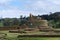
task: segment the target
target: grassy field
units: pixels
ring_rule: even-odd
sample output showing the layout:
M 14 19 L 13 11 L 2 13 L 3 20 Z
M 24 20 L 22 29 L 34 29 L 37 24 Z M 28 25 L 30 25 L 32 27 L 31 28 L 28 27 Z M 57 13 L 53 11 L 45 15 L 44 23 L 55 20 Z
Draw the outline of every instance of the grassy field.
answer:
M 5 33 L 3 34 L 7 34 L 6 38 L 5 36 L 6 40 L 60 40 L 60 38 L 52 38 L 42 37 L 40 38 L 41 37 L 34 38 L 30 38 L 32 37 L 28 38 L 27 37 L 23 38 L 17 38 L 18 35 L 22 35 L 24 34 L 16 33 L 10 33 L 7 31 L 0 31 L 0 34 Z M 37 32 L 39 35 L 40 33 L 39 31 L 39 33 Z M 43 33 L 42 31 L 41 35 Z M 36 34 L 37 33 L 35 33 L 35 34 Z
M 60 38 L 6 38 L 9 40 L 60 40 Z
M 0 31 L 0 33 L 8 34 L 7 35 L 7 37 L 17 37 L 19 35 L 32 35 L 35 34 L 33 35 L 37 34 L 36 35 L 40 34 L 44 34 L 46 32 L 36 32 L 24 33 L 9 33 L 9 31 Z

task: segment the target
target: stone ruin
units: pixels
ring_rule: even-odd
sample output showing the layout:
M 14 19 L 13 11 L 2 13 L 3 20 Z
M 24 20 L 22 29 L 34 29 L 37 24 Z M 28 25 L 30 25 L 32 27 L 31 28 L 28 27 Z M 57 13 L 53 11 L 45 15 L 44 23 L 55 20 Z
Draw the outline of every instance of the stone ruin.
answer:
M 37 29 L 39 29 L 39 31 L 53 31 L 53 28 L 48 26 L 48 24 L 47 20 L 44 20 L 40 17 L 33 16 L 30 12 L 29 20 L 28 18 L 27 25 L 25 24 L 26 25 L 24 26 L 25 28 L 25 30 L 30 30 L 30 28 L 32 32 L 34 29 L 38 31 Z M 26 26 L 27 26 L 26 28 L 25 26 Z M 31 24 L 28 24 L 29 23 Z
M 53 28 L 48 26 L 48 24 L 47 20 L 44 20 L 40 17 L 32 16 L 34 15 L 30 14 L 29 18 L 26 23 L 26 24 L 21 25 L 19 29 L 18 27 L 18 31 L 23 31 L 21 30 L 28 31 L 33 31 L 31 32 L 36 31 L 42 31 L 46 32 L 49 31 L 53 31 Z

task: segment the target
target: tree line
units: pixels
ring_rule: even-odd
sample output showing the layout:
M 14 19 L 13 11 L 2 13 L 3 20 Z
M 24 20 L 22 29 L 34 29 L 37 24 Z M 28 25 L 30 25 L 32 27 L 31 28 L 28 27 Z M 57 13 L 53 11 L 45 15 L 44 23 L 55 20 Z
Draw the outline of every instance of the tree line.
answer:
M 29 17 L 23 17 L 21 14 L 20 18 L 1 18 L 0 21 L 0 26 L 16 26 L 16 25 L 20 26 L 24 24 L 28 21 Z M 44 15 L 39 15 L 35 17 L 41 17 L 43 19 L 48 21 L 50 27 L 51 26 L 55 28 L 60 28 L 60 12 L 53 12 L 55 13 L 50 12 L 49 16 L 48 14 Z M 28 24 L 29 24 L 29 23 L 28 22 Z

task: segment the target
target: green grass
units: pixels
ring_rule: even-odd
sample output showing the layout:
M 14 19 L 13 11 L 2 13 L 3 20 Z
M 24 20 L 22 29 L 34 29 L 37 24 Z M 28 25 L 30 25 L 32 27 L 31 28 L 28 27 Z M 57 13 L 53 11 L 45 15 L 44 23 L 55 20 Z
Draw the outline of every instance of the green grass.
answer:
M 3 27 L 3 23 L 0 23 L 0 27 Z
M 55 30 L 60 30 L 60 28 L 56 28 Z
M 6 33 L 7 34 L 6 40 L 8 39 L 8 40 L 60 40 L 60 38 L 47 38 L 47 37 L 42 37 L 40 38 L 40 37 L 37 37 L 37 38 L 35 37 L 35 38 L 32 38 L 30 37 L 30 38 L 25 37 L 25 38 L 17 38 L 18 35 L 21 35 L 20 33 L 9 33 L 8 31 L 0 31 L 0 33 Z M 39 35 L 40 33 L 37 32 Z M 22 35 L 23 35 L 23 34 Z
M 37 32 L 25 33 L 26 34 L 22 33 L 23 34 L 19 33 L 9 33 L 9 31 L 0 31 L 0 33 L 8 34 L 7 35 L 7 37 L 17 37 L 19 35 L 35 35 L 36 33 L 36 35 L 40 34 L 44 34 L 46 32 Z
M 8 38 L 8 40 L 60 40 L 60 38 Z
M 1 33 L 6 34 L 7 34 L 7 37 L 12 37 L 13 38 L 18 36 L 20 34 L 18 33 L 9 33 L 9 31 L 0 31 L 0 35 Z

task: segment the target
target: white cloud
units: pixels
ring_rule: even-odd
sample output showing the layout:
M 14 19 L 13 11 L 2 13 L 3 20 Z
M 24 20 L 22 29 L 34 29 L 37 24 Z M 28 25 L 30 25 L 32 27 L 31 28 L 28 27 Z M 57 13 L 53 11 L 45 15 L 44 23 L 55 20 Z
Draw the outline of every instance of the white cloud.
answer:
M 0 4 L 4 4 L 9 2 L 13 0 L 0 0 Z
M 60 6 L 60 0 L 54 0 L 56 1 L 52 0 L 48 0 L 44 1 L 45 0 L 40 0 L 38 1 L 37 1 L 31 4 L 31 9 L 35 11 L 35 12 L 44 13 L 53 12 L 60 11 L 60 8 L 59 10 Z M 59 1 L 59 2 L 58 3 L 58 1 Z M 55 2 L 57 3 L 54 3 Z
M 11 9 L 7 10 L 2 10 L 1 9 L 0 14 L 3 18 L 8 17 L 12 18 L 13 17 L 20 17 L 20 15 L 27 16 L 28 16 L 30 12 L 28 11 L 23 11 L 16 9 Z
M 49 1 L 57 5 L 60 5 L 60 0 L 46 0 Z
M 42 7 L 45 7 L 46 5 L 47 4 L 42 1 L 38 1 L 35 3 L 31 5 L 38 8 Z
M 3 10 L 11 8 L 11 6 L 9 4 L 14 0 L 0 0 L 0 10 L 3 9 Z
M 9 5 L 10 2 L 13 1 L 13 0 L 2 0 L 0 1 L 0 6 L 4 7 L 3 10 L 0 11 L 0 13 L 2 16 L 4 16 L 4 17 L 19 17 L 20 15 L 29 15 L 30 11 L 33 15 L 38 15 L 39 14 L 40 15 L 40 14 L 48 14 L 49 12 L 56 12 L 56 11 L 60 11 L 60 0 L 45 0 L 45 1 L 44 0 L 34 0 L 34 1 L 33 0 L 29 0 L 29 1 L 26 0 L 26 1 L 23 0 L 14 0 L 14 1 L 19 1 L 19 2 L 22 2 L 22 4 L 20 6 L 13 6 L 13 5 L 16 5 L 14 4 L 12 5 L 12 6 L 11 5 Z M 26 7 L 23 7 L 24 5 L 25 4 Z M 19 9 L 20 7 L 21 6 L 21 8 L 22 10 Z M 22 2 L 23 1 L 23 2 Z M 24 3 L 23 3 L 24 2 Z M 26 3 L 25 2 L 26 2 Z M 18 5 L 19 5 L 19 4 Z

